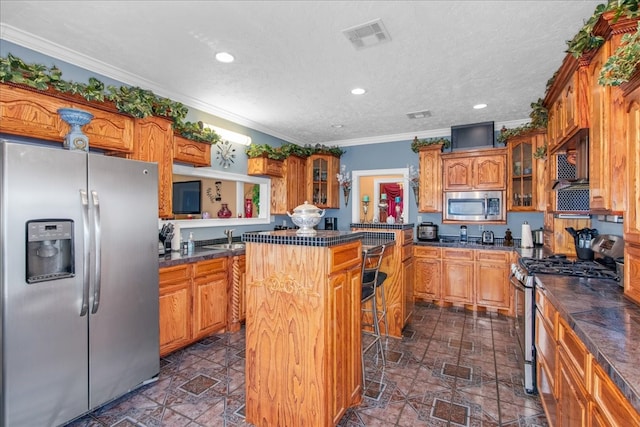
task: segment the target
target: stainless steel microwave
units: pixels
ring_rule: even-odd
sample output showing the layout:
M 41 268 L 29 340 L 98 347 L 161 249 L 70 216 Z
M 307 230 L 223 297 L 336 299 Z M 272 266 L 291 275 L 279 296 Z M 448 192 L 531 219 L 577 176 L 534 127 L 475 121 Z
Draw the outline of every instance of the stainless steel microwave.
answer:
M 493 221 L 506 221 L 505 191 L 470 191 L 468 192 L 444 192 L 443 220 L 448 221 L 476 222 Z

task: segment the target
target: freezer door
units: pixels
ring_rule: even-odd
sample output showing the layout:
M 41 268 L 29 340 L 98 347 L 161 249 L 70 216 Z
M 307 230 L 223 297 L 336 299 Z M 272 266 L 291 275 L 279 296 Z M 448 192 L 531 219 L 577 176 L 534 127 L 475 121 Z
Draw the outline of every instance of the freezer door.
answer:
M 0 425 L 13 426 L 43 426 L 58 425 L 88 411 L 88 339 L 87 334 L 88 316 L 80 316 L 83 285 L 83 218 L 80 191 L 86 189 L 86 155 L 70 151 L 17 143 L 0 142 L 1 194 L 0 232 L 1 310 L 2 373 L 1 414 Z M 26 223 L 31 219 L 72 219 L 74 230 L 74 249 L 75 277 L 32 283 L 26 283 Z
M 92 276 L 90 298 L 90 409 L 94 408 L 129 391 L 159 373 L 159 300 L 158 263 L 157 164 L 89 154 L 89 189 L 93 230 L 96 247 L 92 251 Z

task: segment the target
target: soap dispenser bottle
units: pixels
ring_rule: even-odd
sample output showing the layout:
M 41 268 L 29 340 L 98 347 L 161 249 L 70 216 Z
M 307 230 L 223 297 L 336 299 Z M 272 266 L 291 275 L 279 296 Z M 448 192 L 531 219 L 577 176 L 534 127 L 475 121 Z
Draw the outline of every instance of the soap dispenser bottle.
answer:
M 188 255 L 192 255 L 194 251 L 194 243 L 193 234 L 194 233 L 190 232 L 188 242 L 187 249 L 187 253 Z

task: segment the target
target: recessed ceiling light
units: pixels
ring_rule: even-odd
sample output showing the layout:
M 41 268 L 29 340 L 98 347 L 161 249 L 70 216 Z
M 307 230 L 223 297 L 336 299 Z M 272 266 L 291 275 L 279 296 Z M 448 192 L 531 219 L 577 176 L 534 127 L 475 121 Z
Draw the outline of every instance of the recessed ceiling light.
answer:
M 475 109 L 482 109 L 487 107 L 487 104 L 481 103 L 479 104 L 477 104 L 472 107 Z
M 331 127 L 338 129 L 343 127 L 343 125 L 341 124 L 332 124 Z
M 351 90 L 351 93 L 354 95 L 361 95 L 367 92 L 366 91 L 366 90 L 362 88 L 355 88 Z
M 234 61 L 235 57 L 227 52 L 220 52 L 215 55 L 216 59 L 220 62 L 226 63 L 230 63 Z

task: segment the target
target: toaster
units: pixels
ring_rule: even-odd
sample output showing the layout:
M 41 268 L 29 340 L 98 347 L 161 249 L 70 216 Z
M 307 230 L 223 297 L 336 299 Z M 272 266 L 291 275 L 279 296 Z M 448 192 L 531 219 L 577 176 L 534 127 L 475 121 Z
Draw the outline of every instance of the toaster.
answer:
M 494 233 L 491 231 L 490 231 L 486 230 L 488 231 L 483 231 L 482 236 L 482 244 L 486 244 L 493 245 L 494 243 Z

